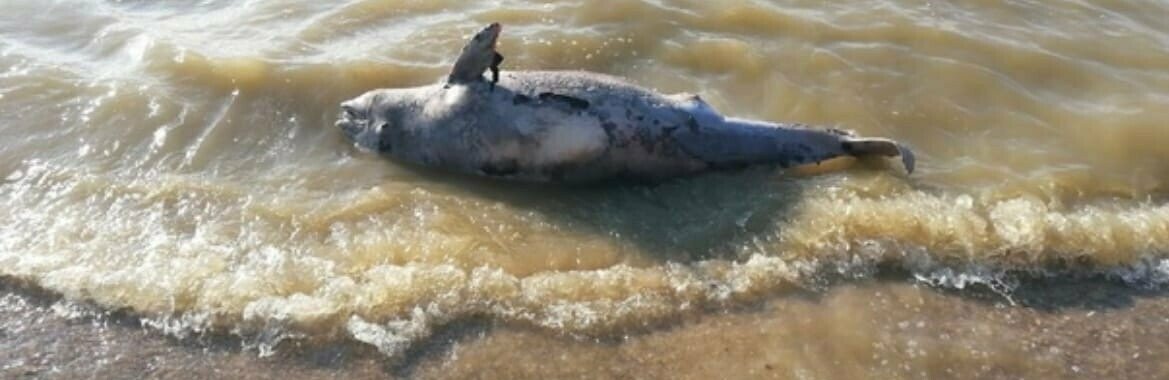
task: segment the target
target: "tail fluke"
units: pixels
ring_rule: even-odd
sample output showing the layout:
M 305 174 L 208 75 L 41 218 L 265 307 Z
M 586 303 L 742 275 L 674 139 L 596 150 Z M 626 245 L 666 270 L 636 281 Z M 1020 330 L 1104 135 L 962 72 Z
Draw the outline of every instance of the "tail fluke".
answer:
M 843 150 L 850 155 L 858 157 L 873 156 L 878 156 L 891 157 L 900 156 L 907 173 L 912 174 L 915 168 L 915 157 L 913 153 L 909 148 L 890 139 L 882 138 L 846 137 L 842 143 Z

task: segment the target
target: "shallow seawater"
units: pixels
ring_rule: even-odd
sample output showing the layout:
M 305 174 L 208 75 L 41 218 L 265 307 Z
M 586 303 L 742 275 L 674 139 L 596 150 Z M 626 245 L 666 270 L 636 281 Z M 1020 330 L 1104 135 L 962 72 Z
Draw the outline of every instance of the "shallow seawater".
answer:
M 0 374 L 52 377 L 96 371 L 114 376 L 208 376 L 207 365 L 244 370 L 252 376 L 585 377 L 980 378 L 1155 377 L 1167 375 L 1164 283 L 1169 282 L 1169 67 L 1169 6 L 1155 1 L 1027 1 L 959 4 L 919 1 L 700 1 L 484 2 L 359 0 L 335 3 L 302 1 L 13 1 L 0 14 L 0 334 L 7 343 Z M 726 115 L 839 127 L 906 142 L 918 153 L 919 171 L 906 177 L 895 163 L 842 162 L 813 174 L 758 167 L 661 183 L 562 187 L 491 182 L 404 166 L 353 148 L 332 125 L 340 102 L 374 88 L 422 85 L 442 78 L 467 36 L 493 20 L 504 23 L 504 69 L 582 69 L 618 75 L 662 92 L 696 92 Z

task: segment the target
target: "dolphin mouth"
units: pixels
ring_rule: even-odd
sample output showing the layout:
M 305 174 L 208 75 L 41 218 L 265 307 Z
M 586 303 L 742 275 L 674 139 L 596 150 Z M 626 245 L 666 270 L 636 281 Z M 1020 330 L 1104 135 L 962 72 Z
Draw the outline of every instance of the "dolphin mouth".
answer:
M 338 116 L 338 119 L 334 125 L 342 130 L 350 139 L 355 139 L 362 131 L 367 123 L 366 118 L 362 112 L 350 102 L 346 102 L 341 105 L 341 111 Z

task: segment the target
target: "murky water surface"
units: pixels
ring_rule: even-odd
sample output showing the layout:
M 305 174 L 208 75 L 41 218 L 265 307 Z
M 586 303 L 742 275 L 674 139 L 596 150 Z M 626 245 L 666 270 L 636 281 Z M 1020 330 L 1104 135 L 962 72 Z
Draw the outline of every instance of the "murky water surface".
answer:
M 1169 375 L 1163 288 L 1169 277 L 1169 6 L 1156 1 L 1030 1 L 957 3 L 916 1 L 700 1 L 480 2 L 387 0 L 317 1 L 13 1 L 0 12 L 0 271 L 4 285 L 0 337 L 7 342 L 0 374 L 49 377 L 88 373 L 214 376 L 205 363 L 271 377 L 338 375 L 449 377 L 488 376 L 876 378 L 1001 377 L 1156 377 Z M 504 69 L 583 69 L 613 74 L 664 92 L 697 92 L 727 115 L 841 127 L 907 142 L 919 155 L 919 171 L 910 177 L 866 163 L 838 163 L 839 170 L 807 176 L 762 167 L 659 184 L 557 188 L 491 182 L 409 168 L 354 149 L 332 126 L 339 102 L 374 88 L 429 84 L 445 74 L 466 36 L 492 20 L 503 22 Z M 167 357 L 147 364 L 129 358 Z

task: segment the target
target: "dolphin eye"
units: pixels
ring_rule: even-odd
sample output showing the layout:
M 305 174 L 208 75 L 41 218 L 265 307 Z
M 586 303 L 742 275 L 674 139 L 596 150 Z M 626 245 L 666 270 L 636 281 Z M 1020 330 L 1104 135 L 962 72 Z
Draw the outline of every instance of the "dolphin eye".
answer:
M 357 113 L 355 108 L 351 106 L 343 103 L 341 107 L 345 113 L 350 117 L 356 117 Z

